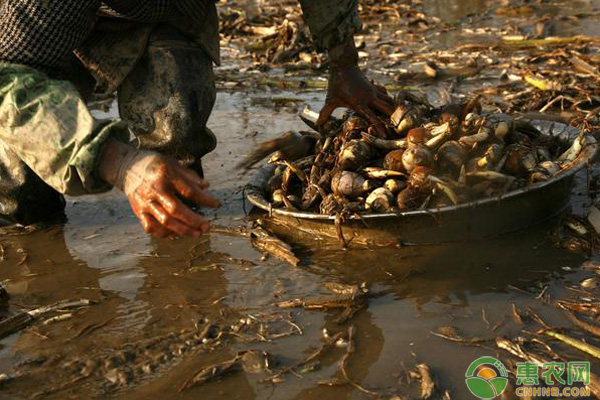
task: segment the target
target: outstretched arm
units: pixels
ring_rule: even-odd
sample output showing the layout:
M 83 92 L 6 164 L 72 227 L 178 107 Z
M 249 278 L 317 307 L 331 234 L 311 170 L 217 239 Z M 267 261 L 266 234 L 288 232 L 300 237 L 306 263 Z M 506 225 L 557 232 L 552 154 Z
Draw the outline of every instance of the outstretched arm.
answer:
M 360 29 L 357 7 L 358 0 L 300 0 L 305 20 L 309 26 L 316 46 L 319 51 L 327 51 L 330 59 L 329 80 L 329 86 L 325 105 L 321 111 L 318 125 L 325 123 L 333 111 L 339 107 L 346 107 L 354 110 L 369 121 L 381 134 L 385 134 L 385 127 L 377 115 L 377 112 L 389 115 L 394 112 L 394 102 L 386 93 L 384 89 L 371 83 L 358 68 L 358 53 L 354 43 L 353 35 Z

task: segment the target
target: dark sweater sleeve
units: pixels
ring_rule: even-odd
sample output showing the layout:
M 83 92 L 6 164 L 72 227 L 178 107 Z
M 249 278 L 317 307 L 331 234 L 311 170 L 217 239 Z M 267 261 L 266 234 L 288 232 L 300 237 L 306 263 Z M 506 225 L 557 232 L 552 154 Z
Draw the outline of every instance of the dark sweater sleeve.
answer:
M 315 45 L 319 51 L 324 51 L 336 46 L 354 35 L 361 27 L 361 25 L 358 14 L 358 0 L 299 0 L 302 7 L 304 18 L 311 31 Z
M 97 0 L 2 0 L 0 4 L 0 62 L 25 65 L 47 72 L 53 72 L 60 68 L 69 55 L 85 40 L 94 27 L 96 16 L 101 3 Z

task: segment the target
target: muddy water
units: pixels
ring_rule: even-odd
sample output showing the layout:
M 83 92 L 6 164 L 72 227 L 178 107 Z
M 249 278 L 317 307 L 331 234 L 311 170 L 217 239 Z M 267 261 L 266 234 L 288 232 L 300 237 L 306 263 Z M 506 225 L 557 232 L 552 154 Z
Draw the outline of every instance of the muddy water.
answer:
M 600 36 L 599 16 L 600 6 L 600 0 L 578 0 L 574 1 L 560 0 L 545 2 L 523 2 L 524 8 L 520 11 L 515 11 L 510 6 L 516 2 L 493 0 L 465 0 L 455 1 L 433 0 L 423 2 L 424 10 L 427 15 L 435 16 L 448 23 L 456 23 L 470 21 L 466 26 L 467 30 L 461 28 L 435 34 L 431 39 L 432 43 L 447 47 L 480 41 L 495 41 L 498 37 L 497 29 L 509 29 L 511 35 L 524 35 L 541 34 L 535 30 L 535 26 L 541 20 L 545 26 L 543 36 L 568 36 L 580 34 L 590 36 Z
M 47 325 L 41 324 L 1 341 L 0 371 L 10 372 L 16 363 L 43 358 L 40 366 L 19 367 L 25 374 L 1 388 L 0 398 L 24 399 L 41 392 L 40 398 L 73 399 L 104 397 L 141 399 L 151 395 L 160 398 L 314 399 L 323 396 L 336 399 L 365 397 L 358 391 L 346 386 L 328 387 L 318 383 L 339 375 L 338 359 L 344 352 L 339 349 L 323 359 L 318 370 L 298 377 L 289 374 L 277 385 L 259 383 L 265 375 L 237 374 L 179 393 L 177 388 L 200 367 L 232 357 L 238 350 L 265 349 L 281 367 L 305 358 L 321 344 L 324 327 L 334 333 L 348 328 L 334 322 L 339 312 L 283 310 L 274 306 L 278 301 L 327 295 L 323 282 L 366 283 L 374 295 L 351 322 L 357 330 L 357 350 L 348 363 L 349 374 L 363 386 L 376 390 L 395 391 L 406 370 L 423 361 L 431 365 L 442 387 L 450 389 L 455 398 L 467 398 L 463 372 L 475 357 L 496 351 L 459 346 L 430 335 L 430 331 L 444 325 L 458 326 L 465 335 L 487 337 L 516 333 L 521 327 L 511 321 L 509 302 L 534 308 L 551 321 L 562 322 L 554 308 L 534 298 L 545 286 L 552 296 L 563 295 L 565 283 L 576 283 L 586 275 L 577 271 L 583 259 L 554 247 L 547 235 L 550 225 L 489 241 L 430 247 L 376 250 L 341 250 L 337 244 L 297 238 L 301 266 L 295 269 L 274 259 L 263 260 L 245 239 L 213 233 L 199 239 L 155 240 L 143 235 L 123 198 L 117 192 L 101 196 L 69 200 L 67 224 L 22 236 L 6 236 L 1 240 L 6 252 L 0 275 L 12 297 L 13 311 L 21 307 L 32 307 L 67 298 L 90 298 L 99 304 L 76 312 L 71 320 Z M 257 94 L 220 94 L 211 124 L 221 140 L 217 151 L 206 158 L 206 171 L 214 193 L 225 201 L 222 209 L 210 215 L 219 226 L 243 224 L 244 212 L 240 189 L 243 179 L 232 167 L 249 146 L 283 130 L 301 128 L 293 107 L 277 108 L 272 105 L 274 97 L 293 97 L 317 107 L 322 94 L 265 93 Z M 143 357 L 128 361 L 134 374 L 130 386 L 118 387 L 109 385 L 104 363 L 90 377 L 61 388 L 80 374 L 67 366 L 92 359 L 102 363 L 129 344 L 194 327 L 203 317 L 221 325 L 233 324 L 246 315 L 291 319 L 304 333 L 260 344 L 231 340 L 212 352 L 186 353 L 161 363 L 153 374 L 134 370 Z M 274 326 L 272 332 L 284 332 L 290 329 Z
M 114 192 L 99 196 L 68 200 L 68 223 L 24 235 L 4 235 L 0 239 L 5 255 L 0 264 L 0 278 L 12 296 L 8 314 L 65 299 L 88 298 L 98 303 L 75 312 L 71 319 L 46 325 L 40 324 L 0 341 L 0 373 L 22 374 L 0 387 L 0 399 L 84 399 L 89 398 L 158 399 L 267 399 L 364 398 L 368 396 L 349 386 L 327 386 L 319 383 L 339 376 L 339 363 L 343 348 L 326 355 L 314 372 L 285 375 L 278 384 L 260 383 L 266 374 L 238 373 L 180 393 L 179 387 L 200 368 L 230 358 L 241 350 L 262 349 L 272 354 L 275 370 L 298 362 L 323 344 L 323 328 L 333 333 L 345 331 L 351 323 L 356 329 L 356 351 L 348 360 L 348 374 L 362 386 L 385 394 L 410 391 L 404 387 L 406 372 L 422 361 L 431 365 L 441 387 L 449 389 L 455 399 L 471 398 L 464 383 L 464 373 L 469 363 L 481 355 L 497 355 L 493 348 L 463 347 L 429 334 L 444 324 L 458 327 L 464 336 L 492 337 L 517 334 L 522 328 L 510 316 L 510 302 L 522 309 L 531 307 L 552 324 L 565 325 L 564 317 L 551 305 L 536 298 L 542 290 L 554 299 L 573 293 L 567 288 L 592 274 L 578 269 L 584 259 L 555 247 L 548 235 L 554 223 L 491 240 L 460 244 L 396 249 L 340 249 L 337 244 L 292 235 L 301 264 L 296 269 L 273 259 L 265 259 L 244 239 L 214 232 L 199 239 L 155 240 L 143 234 L 122 195 Z M 323 100 L 323 93 L 262 92 L 258 93 L 220 93 L 210 126 L 219 135 L 219 148 L 205 158 L 205 169 L 214 194 L 225 202 L 220 210 L 208 214 L 216 225 L 233 226 L 246 223 L 241 189 L 245 180 L 233 167 L 249 147 L 288 129 L 303 129 L 294 113 L 306 103 L 317 109 Z M 159 345 L 151 355 L 121 356 L 127 349 L 135 349 L 140 341 L 172 334 L 171 345 L 185 343 L 186 334 L 209 320 L 224 329 L 248 317 L 265 325 L 267 334 L 297 332 L 284 319 L 298 326 L 303 332 L 265 342 L 230 339 L 211 351 L 189 349 L 177 355 L 168 345 Z M 373 296 L 348 324 L 336 324 L 339 312 L 278 309 L 276 302 L 298 298 L 311 299 L 330 294 L 322 284 L 332 282 L 367 285 Z M 448 21 L 485 10 L 487 2 L 475 0 L 460 2 L 427 1 L 430 11 Z M 128 371 L 129 385 L 111 384 L 111 370 Z M 586 200 L 580 194 L 585 183 L 581 176 L 572 198 L 577 207 Z M 573 2 L 563 2 L 552 14 L 566 13 Z M 599 2 L 576 2 L 591 11 Z M 568 33 L 594 33 L 581 26 Z M 80 373 L 84 364 L 94 364 L 89 373 Z M 150 363 L 155 367 L 149 372 L 140 369 Z M 591 30 L 599 25 L 585 22 Z M 287 107 L 278 106 L 287 98 Z

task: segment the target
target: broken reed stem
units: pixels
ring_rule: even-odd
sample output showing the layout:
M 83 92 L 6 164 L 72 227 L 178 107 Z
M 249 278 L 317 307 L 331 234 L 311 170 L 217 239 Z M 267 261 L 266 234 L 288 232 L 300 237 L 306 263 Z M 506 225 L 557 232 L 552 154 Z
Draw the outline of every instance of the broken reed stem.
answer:
M 0 340 L 27 327 L 40 317 L 51 312 L 54 312 L 66 309 L 71 309 L 88 306 L 96 303 L 87 299 L 80 299 L 78 300 L 63 300 L 50 305 L 40 307 L 36 309 L 21 312 L 5 319 L 0 322 Z
M 335 344 L 343 335 L 342 331 L 333 336 L 319 347 L 316 351 L 311 354 L 304 359 L 293 366 L 285 367 L 275 374 L 267 378 L 261 380 L 262 383 L 269 382 L 273 383 L 287 373 L 292 373 L 296 374 L 295 369 L 307 365 L 316 360 L 322 356 L 330 349 L 335 346 Z
M 430 333 L 435 336 L 454 342 L 458 343 L 467 344 L 473 344 L 488 343 L 494 341 L 495 339 L 473 338 L 465 338 L 457 336 L 450 336 L 442 334 L 437 332 L 431 331 Z
M 504 38 L 500 44 L 501 47 L 515 47 L 519 48 L 528 47 L 535 47 L 555 45 L 561 45 L 577 43 L 600 43 L 600 39 L 582 35 L 574 35 L 576 36 L 564 37 L 549 37 L 541 39 L 518 39 Z
M 588 354 L 600 360 L 600 348 L 588 344 L 582 341 L 575 339 L 563 334 L 556 332 L 547 330 L 543 333 L 548 336 L 556 339 L 572 347 Z
M 472 43 L 463 45 L 458 47 L 457 51 L 479 51 L 482 49 L 505 50 L 521 50 L 525 48 L 536 47 L 553 46 L 580 43 L 588 43 L 592 44 L 600 43 L 600 39 L 582 35 L 575 35 L 577 36 L 565 37 L 549 37 L 542 39 L 524 39 L 504 38 L 500 41 L 494 44 L 484 44 Z
M 328 86 L 328 82 L 324 80 L 299 80 L 280 78 L 263 78 L 257 81 L 257 86 L 263 86 L 276 87 L 282 89 L 303 90 L 301 89 L 327 90 Z M 388 92 L 406 91 L 411 92 L 422 92 L 423 88 L 412 86 L 404 86 L 392 84 L 383 85 Z
M 375 397 L 379 397 L 378 393 L 365 388 L 355 382 L 350 378 L 346 369 L 347 360 L 354 351 L 354 336 L 355 328 L 352 324 L 348 329 L 348 343 L 346 352 L 340 361 L 340 368 L 343 378 L 352 386 L 358 390 L 364 393 Z
M 575 316 L 575 314 L 569 311 L 566 311 L 568 317 L 572 323 L 587 332 L 597 337 L 600 337 L 600 327 L 590 324 L 579 319 Z

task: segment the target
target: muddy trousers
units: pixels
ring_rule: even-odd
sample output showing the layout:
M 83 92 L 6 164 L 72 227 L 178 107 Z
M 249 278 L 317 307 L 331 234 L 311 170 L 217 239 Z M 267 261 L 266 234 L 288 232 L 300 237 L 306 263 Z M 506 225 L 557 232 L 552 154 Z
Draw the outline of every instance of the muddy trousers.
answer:
M 155 29 L 151 35 L 146 52 L 118 89 L 119 116 L 129 124 L 137 147 L 156 151 L 173 157 L 202 175 L 201 157 L 214 149 L 216 145 L 215 135 L 205 126 L 214 105 L 216 94 L 215 83 L 211 60 L 203 50 L 172 28 L 164 26 Z M 65 201 L 62 195 L 44 182 L 14 153 L 4 143 L 0 142 L 0 213 L 5 219 L 26 225 L 54 218 L 64 211 Z

